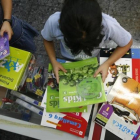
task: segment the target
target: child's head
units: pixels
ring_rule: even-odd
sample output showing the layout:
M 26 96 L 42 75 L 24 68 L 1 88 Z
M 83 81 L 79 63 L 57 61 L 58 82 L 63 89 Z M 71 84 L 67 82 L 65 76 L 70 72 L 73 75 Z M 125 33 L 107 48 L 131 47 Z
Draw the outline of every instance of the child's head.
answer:
M 91 55 L 91 51 L 95 48 L 93 47 L 98 47 L 100 42 L 101 42 L 103 35 L 100 34 L 101 30 L 102 14 L 100 7 L 96 0 L 65 0 L 62 10 L 60 18 L 60 28 L 64 36 L 65 41 L 67 46 L 71 49 L 72 54 L 76 55 L 82 51 L 83 50 L 87 55 Z

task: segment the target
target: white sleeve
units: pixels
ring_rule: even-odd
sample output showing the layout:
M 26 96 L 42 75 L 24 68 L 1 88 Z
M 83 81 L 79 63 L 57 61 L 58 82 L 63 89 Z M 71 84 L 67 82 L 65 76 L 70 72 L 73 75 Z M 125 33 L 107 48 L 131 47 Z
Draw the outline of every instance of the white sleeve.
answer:
M 110 33 L 109 34 L 110 37 L 118 46 L 123 47 L 127 45 L 130 41 L 132 37 L 130 33 L 127 31 L 116 21 L 116 23 L 112 21 L 111 23 L 110 21 L 109 28 L 110 32 L 109 30 Z
M 53 41 L 54 37 L 53 38 L 53 33 L 51 25 L 51 15 L 46 22 L 43 29 L 41 30 L 41 34 L 44 39 L 48 41 Z

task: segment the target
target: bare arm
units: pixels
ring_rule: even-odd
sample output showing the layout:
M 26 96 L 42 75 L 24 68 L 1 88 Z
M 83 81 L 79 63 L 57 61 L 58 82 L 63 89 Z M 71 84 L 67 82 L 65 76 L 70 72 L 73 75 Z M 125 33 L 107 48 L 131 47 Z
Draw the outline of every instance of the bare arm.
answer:
M 55 52 L 54 45 L 53 41 L 48 41 L 44 39 L 45 40 L 43 40 L 46 51 L 52 64 L 56 62 L 56 56 Z
M 94 77 L 96 77 L 98 73 L 102 73 L 102 79 L 104 83 L 105 79 L 107 76 L 109 66 L 110 66 L 120 58 L 124 55 L 125 55 L 128 50 L 129 50 L 132 45 L 133 42 L 131 38 L 130 42 L 125 46 L 123 47 L 117 47 L 110 57 L 98 68 L 94 75 Z
M 43 41 L 45 46 L 45 48 L 50 60 L 53 67 L 54 72 L 56 77 L 57 83 L 59 83 L 59 78 L 58 71 L 61 70 L 65 72 L 66 72 L 66 71 L 60 63 L 56 61 L 56 56 L 55 52 L 54 45 L 53 41 L 48 41 L 44 39 Z
M 1 0 L 1 2 L 4 14 L 4 19 L 11 19 L 12 11 L 12 0 Z
M 12 0 L 1 0 L 2 7 L 4 15 L 4 19 L 11 19 L 12 9 Z M 8 34 L 9 40 L 10 40 L 13 34 L 13 33 L 10 23 L 8 21 L 4 21 L 1 28 L 0 33 L 1 36 L 3 36 L 4 32 L 7 32 Z
M 131 38 L 130 42 L 125 46 L 123 47 L 117 47 L 115 50 L 109 58 L 105 63 L 108 63 L 109 67 L 111 65 L 124 55 L 125 55 L 128 50 L 129 50 L 132 45 L 133 42 Z

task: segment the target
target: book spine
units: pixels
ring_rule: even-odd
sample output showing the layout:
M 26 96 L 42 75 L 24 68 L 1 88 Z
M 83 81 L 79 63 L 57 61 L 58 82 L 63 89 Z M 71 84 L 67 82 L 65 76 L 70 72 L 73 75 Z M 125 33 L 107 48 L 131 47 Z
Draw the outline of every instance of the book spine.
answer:
M 41 104 L 42 103 L 29 97 L 20 93 L 15 91 L 11 91 L 11 94 L 25 101 L 30 103 L 31 104 L 41 108 L 40 106 Z
M 16 99 L 16 103 L 17 103 L 22 106 L 30 110 L 31 111 L 32 111 L 37 114 L 41 116 L 43 115 L 43 111 L 38 109 L 38 108 L 35 107 L 30 104 L 19 99 Z
M 26 72 L 26 67 L 27 67 L 32 57 L 32 55 L 33 54 L 29 53 L 26 58 L 27 58 L 27 60 L 23 70 L 22 71 L 19 76 L 18 79 L 19 82 L 16 84 L 14 89 L 17 90 L 18 90 L 19 86 L 20 86 L 21 82 L 24 82 L 22 81 L 25 70 Z

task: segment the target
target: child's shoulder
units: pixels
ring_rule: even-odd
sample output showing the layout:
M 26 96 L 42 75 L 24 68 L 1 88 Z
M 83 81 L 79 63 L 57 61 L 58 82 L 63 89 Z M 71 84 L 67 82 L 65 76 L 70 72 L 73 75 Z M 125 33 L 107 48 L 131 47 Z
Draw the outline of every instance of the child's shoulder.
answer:
M 111 27 L 115 25 L 116 26 L 120 26 L 119 22 L 114 18 L 111 16 L 104 13 L 102 13 L 102 24 L 103 26 L 109 28 L 107 27 Z
M 49 19 L 48 17 L 49 22 L 52 22 L 50 23 L 55 22 L 59 22 L 61 12 L 55 12 L 54 14 L 50 15 Z

